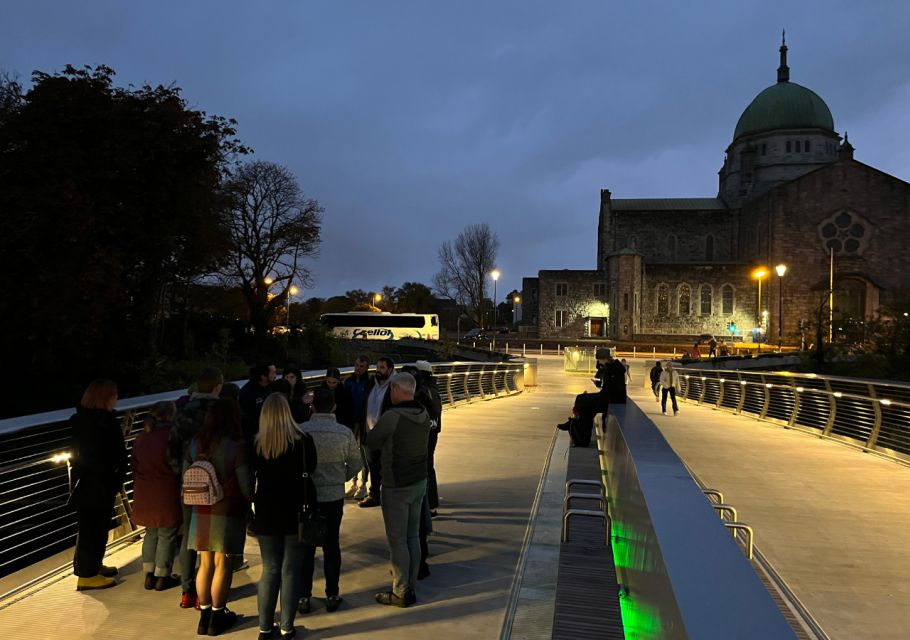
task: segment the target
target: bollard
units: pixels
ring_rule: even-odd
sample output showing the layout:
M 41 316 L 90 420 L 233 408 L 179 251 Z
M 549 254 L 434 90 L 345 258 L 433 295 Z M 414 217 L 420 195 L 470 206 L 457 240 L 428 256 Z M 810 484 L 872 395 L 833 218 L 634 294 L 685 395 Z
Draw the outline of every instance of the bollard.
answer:
M 472 348 L 476 348 L 476 341 L 473 341 L 472 344 Z
M 652 353 L 655 358 L 656 358 L 656 346 L 652 348 Z
M 560 354 L 561 349 L 561 345 L 559 344 L 557 344 L 557 356 L 561 355 Z
M 522 356 L 525 357 L 526 355 L 526 345 L 527 344 L 523 343 L 522 348 Z
M 507 341 L 505 344 L 505 352 L 508 356 L 509 352 L 509 344 Z
M 543 355 L 543 345 L 541 342 L 540 347 L 540 355 Z
M 673 355 L 675 359 L 676 353 L 676 347 L 674 347 L 673 350 Z
M 637 347 L 633 345 L 633 349 L 632 356 L 633 360 L 636 356 L 636 351 Z

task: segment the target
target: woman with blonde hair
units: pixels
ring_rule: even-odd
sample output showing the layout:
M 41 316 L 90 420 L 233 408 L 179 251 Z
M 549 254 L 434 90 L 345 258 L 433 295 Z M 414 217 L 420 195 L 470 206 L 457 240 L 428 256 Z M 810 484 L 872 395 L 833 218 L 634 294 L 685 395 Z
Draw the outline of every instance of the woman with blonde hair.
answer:
M 112 578 L 118 574 L 118 568 L 102 564 L 108 537 L 116 494 L 121 491 L 127 468 L 127 457 L 123 433 L 115 412 L 118 395 L 117 385 L 111 380 L 97 379 L 89 384 L 74 415 L 69 419 L 72 441 L 72 474 L 73 486 L 70 503 L 77 510 L 78 530 L 74 559 L 74 573 L 77 577 L 77 591 L 113 587 L 117 582 Z
M 304 477 L 304 438 L 311 438 L 299 433 L 286 396 L 281 393 L 273 393 L 263 402 L 254 449 L 254 468 L 256 479 L 254 502 L 255 516 L 252 527 L 260 546 L 263 569 L 258 588 L 258 601 L 260 640 L 277 637 L 274 619 L 280 591 L 280 638 L 290 639 L 295 636 L 294 620 L 301 589 L 304 546 L 298 539 L 298 515 L 304 499 L 304 482 L 311 481 Z

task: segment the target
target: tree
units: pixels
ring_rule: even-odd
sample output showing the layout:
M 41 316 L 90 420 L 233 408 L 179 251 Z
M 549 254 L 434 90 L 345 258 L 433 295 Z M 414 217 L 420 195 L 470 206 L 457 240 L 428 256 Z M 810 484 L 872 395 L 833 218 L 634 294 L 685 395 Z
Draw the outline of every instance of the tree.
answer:
M 405 282 L 395 291 L 396 311 L 403 313 L 432 313 L 435 307 L 435 299 L 431 289 L 427 286 L 421 283 L 413 282 Z
M 228 202 L 231 249 L 230 258 L 222 272 L 229 282 L 239 287 L 247 303 L 251 324 L 257 337 L 266 335 L 271 316 L 286 304 L 291 286 L 307 287 L 312 285 L 310 271 L 302 265 L 303 259 L 317 256 L 320 241 L 321 215 L 324 210 L 317 201 L 304 195 L 292 173 L 282 165 L 261 161 L 244 164 L 227 182 L 224 189 Z
M 19 380 L 54 372 L 57 384 L 35 388 L 35 402 L 71 402 L 71 390 L 82 386 L 89 375 L 115 376 L 125 392 L 135 391 L 144 363 L 161 348 L 159 327 L 169 311 L 164 303 L 173 284 L 210 270 L 227 249 L 220 184 L 232 159 L 248 150 L 235 139 L 234 121 L 189 109 L 176 86 L 115 87 L 113 70 L 105 66 L 76 68 L 67 65 L 60 74 L 33 72 L 31 88 L 24 94 L 7 77 L 0 82 L 0 185 L 0 286 L 5 293 L 0 299 L 0 348 L 17 366 L 6 373 Z M 14 411 L 34 409 L 27 394 L 16 394 Z
M 486 297 L 486 287 L 490 272 L 494 267 L 499 244 L 498 238 L 486 222 L 468 226 L 453 241 L 446 241 L 440 247 L 438 253 L 441 269 L 433 278 L 434 289 L 438 294 L 455 302 L 479 324 L 483 326 L 484 301 Z

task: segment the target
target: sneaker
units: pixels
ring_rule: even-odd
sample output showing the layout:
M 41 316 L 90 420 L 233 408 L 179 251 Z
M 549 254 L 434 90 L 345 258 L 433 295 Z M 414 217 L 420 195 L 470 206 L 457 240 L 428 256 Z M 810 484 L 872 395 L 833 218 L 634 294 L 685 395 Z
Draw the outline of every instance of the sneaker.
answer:
M 665 415 L 666 417 L 667 413 L 666 411 L 662 411 L 662 415 Z
M 200 614 L 199 621 L 197 625 L 197 635 L 207 635 L 211 621 L 212 615 L 212 607 L 208 607 L 200 610 Z
M 102 564 L 99 570 L 99 575 L 107 577 L 113 577 L 118 575 L 118 569 L 115 567 Z
M 145 590 L 150 590 L 154 589 L 157 579 L 154 575 L 154 573 L 147 573 L 145 577 L 144 586 Z
M 190 591 L 182 593 L 179 608 L 190 609 L 194 608 L 198 610 L 200 606 L 197 595 L 194 591 Z
M 358 503 L 358 506 L 362 508 L 367 508 L 379 506 L 381 505 L 381 500 L 371 495 L 369 495 Z
M 678 415 L 678 411 L 676 410 L 675 409 L 673 413 L 674 417 Z
M 81 591 L 110 588 L 117 584 L 115 580 L 100 574 L 92 577 L 78 577 L 76 590 Z
M 365 486 L 360 486 L 357 490 L 353 497 L 353 499 L 357 501 L 361 501 L 366 498 L 367 494 L 367 490 Z
M 359 489 L 358 485 L 353 485 L 345 492 L 344 497 L 347 499 L 353 499 L 357 493 Z
M 337 595 L 332 596 L 327 596 L 325 600 L 325 607 L 327 612 L 335 612 L 340 606 L 342 602 L 342 598 Z
M 231 564 L 232 572 L 237 572 L 249 568 L 249 563 L 243 556 L 239 555 L 231 556 Z
M 277 625 L 273 625 L 272 628 L 266 631 L 259 630 L 258 640 L 271 640 L 280 636 L 280 627 Z
M 570 419 L 563 423 L 558 423 L 555 427 L 559 430 L 565 431 L 568 431 L 570 426 L 571 421 L 571 417 Z
M 298 604 L 298 613 L 303 614 L 307 614 L 311 612 L 311 603 L 309 597 L 301 597 Z
M 157 577 L 154 587 L 155 591 L 163 591 L 175 587 L 181 583 L 180 578 L 172 575 L 173 576 L 165 576 Z
M 290 640 L 296 637 L 296 629 L 292 629 L 290 632 L 286 632 L 282 631 L 281 636 L 282 640 Z

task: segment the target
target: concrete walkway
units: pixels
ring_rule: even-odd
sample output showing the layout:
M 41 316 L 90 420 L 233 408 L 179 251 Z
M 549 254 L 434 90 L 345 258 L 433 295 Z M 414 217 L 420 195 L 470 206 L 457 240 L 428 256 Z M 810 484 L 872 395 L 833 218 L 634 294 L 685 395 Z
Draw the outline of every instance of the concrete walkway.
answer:
M 555 423 L 565 419 L 573 395 L 589 386 L 585 378 L 570 377 L 561 372 L 561 358 L 542 357 L 538 386 L 516 396 L 446 410 L 437 458 L 441 505 L 431 541 L 431 576 L 418 584 L 418 606 L 402 610 L 374 604 L 373 593 L 389 589 L 387 554 L 381 511 L 347 504 L 342 529 L 342 609 L 329 615 L 323 608 L 321 575 L 316 576 L 313 613 L 297 618 L 298 637 L 396 639 L 413 638 L 499 638 L 533 501 L 553 436 Z M 143 591 L 138 542 L 110 556 L 106 561 L 121 567 L 121 585 L 105 591 L 75 592 L 75 577 L 65 575 L 0 610 L 0 626 L 8 637 L 51 638 L 196 638 L 197 612 L 179 609 L 179 588 L 165 592 Z M 236 574 L 229 606 L 245 616 L 241 624 L 226 636 L 252 637 L 256 630 L 256 587 L 261 571 L 257 541 L 250 538 L 245 552 L 251 567 Z
M 776 425 L 689 403 L 680 403 L 680 416 L 663 416 L 650 391 L 644 389 L 644 363 L 634 363 L 630 397 L 654 420 L 673 448 L 704 483 L 725 493 L 726 502 L 738 508 L 739 519 L 755 527 L 755 543 L 833 640 L 910 639 L 910 467 L 841 445 Z

